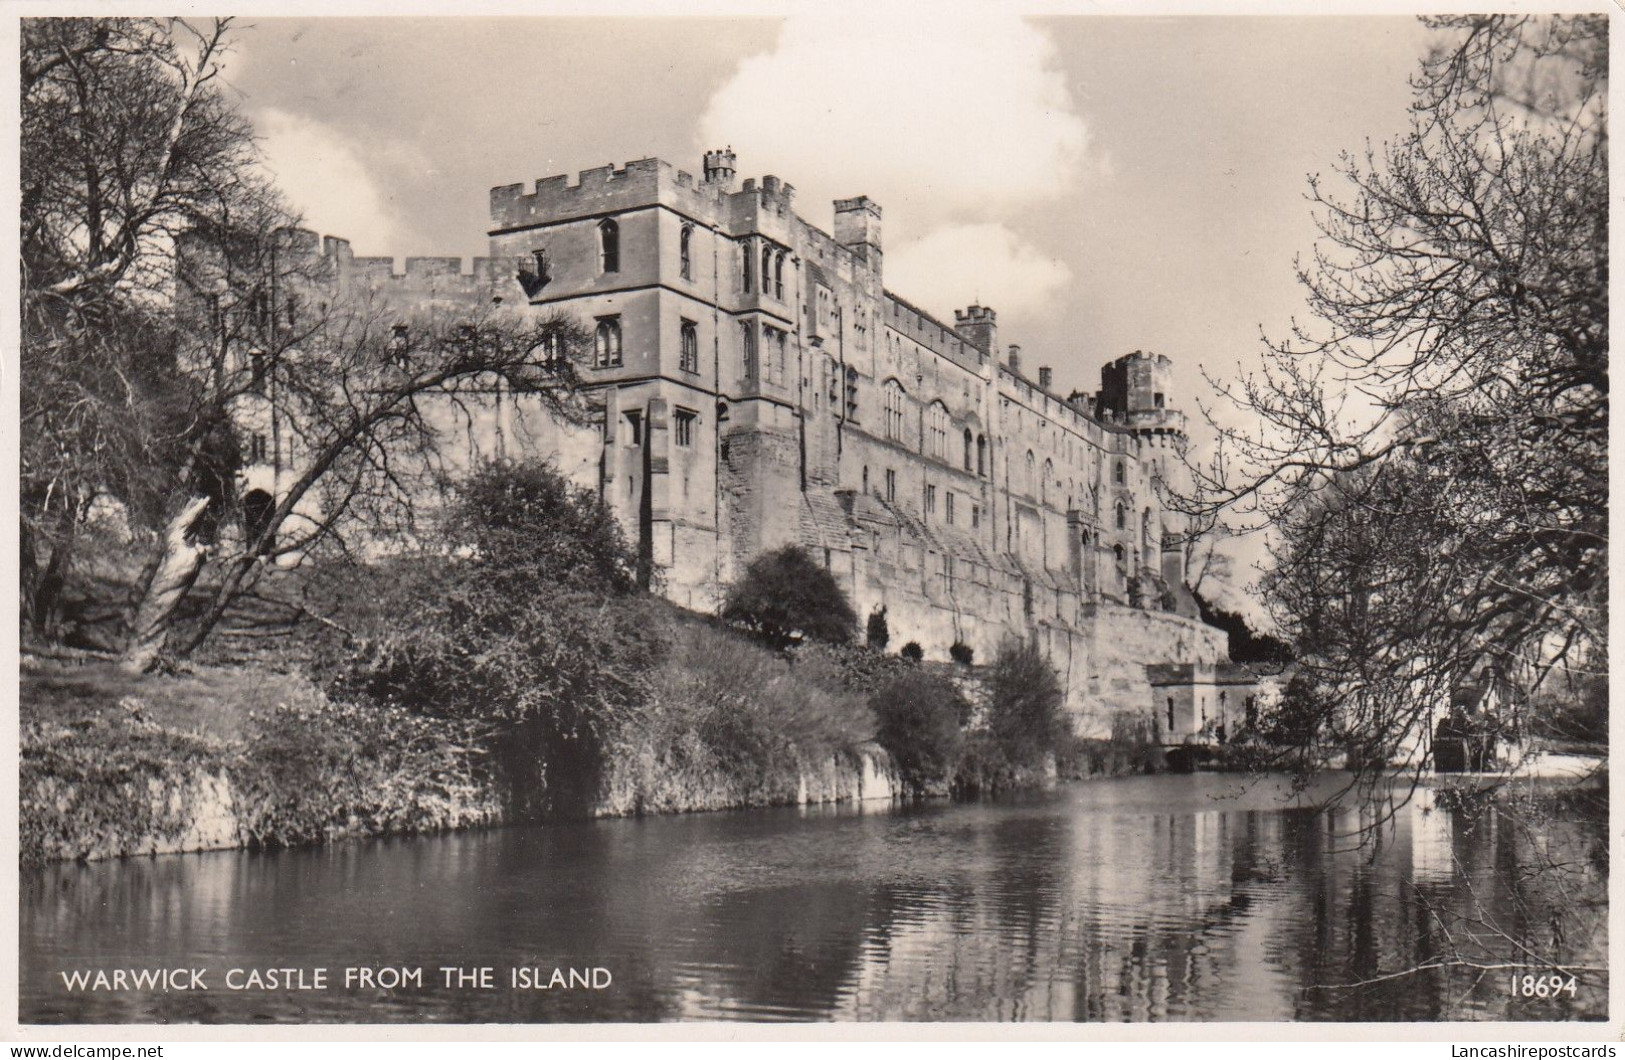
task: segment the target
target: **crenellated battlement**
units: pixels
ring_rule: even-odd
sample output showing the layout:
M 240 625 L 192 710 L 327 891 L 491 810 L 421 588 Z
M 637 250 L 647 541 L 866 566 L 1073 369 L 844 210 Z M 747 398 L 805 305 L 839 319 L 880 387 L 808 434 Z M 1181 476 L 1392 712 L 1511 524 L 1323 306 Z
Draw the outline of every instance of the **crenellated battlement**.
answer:
M 745 180 L 736 191 L 734 187 L 734 158 L 731 152 L 711 152 L 706 155 L 704 177 L 696 181 L 694 174 L 655 157 L 631 161 L 620 167 L 611 164 L 578 172 L 573 184 L 567 174 L 540 177 L 528 191 L 523 183 L 493 187 L 489 193 L 492 233 L 664 203 L 709 218 L 737 220 L 741 212 L 754 208 L 785 219 L 793 215 L 795 186 L 772 175 Z

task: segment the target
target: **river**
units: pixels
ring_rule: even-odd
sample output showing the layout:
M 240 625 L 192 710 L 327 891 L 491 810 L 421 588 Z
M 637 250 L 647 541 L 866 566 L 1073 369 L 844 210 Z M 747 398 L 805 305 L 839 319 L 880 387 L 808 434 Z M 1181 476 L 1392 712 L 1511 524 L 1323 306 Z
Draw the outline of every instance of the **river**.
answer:
M 1358 834 L 1383 814 L 1368 806 L 1321 810 L 1288 800 L 1286 779 L 1205 774 L 1096 781 L 982 802 L 762 810 L 509 828 L 437 837 L 344 843 L 299 851 L 211 853 L 24 869 L 21 887 L 21 1019 L 26 1022 L 483 1022 L 729 1020 L 1279 1021 L 1284 1020 L 1605 1019 L 1607 972 L 1587 972 L 1551 997 L 1514 997 L 1515 972 L 1456 966 L 1396 974 L 1461 954 L 1480 965 L 1523 947 L 1573 965 L 1605 966 L 1606 821 L 1530 819 L 1522 809 L 1404 804 L 1364 847 Z M 208 989 L 68 990 L 64 972 L 196 968 Z M 239 989 L 253 969 L 293 969 L 310 986 L 322 967 L 326 989 Z M 386 989 L 345 983 L 345 969 L 419 969 L 423 981 Z M 579 970 L 574 988 L 515 989 L 515 967 L 548 981 L 554 968 Z M 1323 775 L 1309 792 L 1318 802 L 1343 781 Z M 446 967 L 462 969 L 462 981 L 446 987 Z

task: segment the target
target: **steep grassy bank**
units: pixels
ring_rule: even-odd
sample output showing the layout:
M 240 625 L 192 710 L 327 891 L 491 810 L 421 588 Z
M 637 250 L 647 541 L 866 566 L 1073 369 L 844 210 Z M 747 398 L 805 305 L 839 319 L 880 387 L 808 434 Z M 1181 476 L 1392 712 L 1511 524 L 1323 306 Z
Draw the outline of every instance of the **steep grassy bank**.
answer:
M 201 668 L 189 674 L 133 678 L 102 662 L 73 666 L 28 659 L 21 673 L 20 856 L 30 862 L 206 850 L 307 845 L 354 837 L 427 833 L 509 822 L 515 806 L 478 733 L 468 721 L 333 699 L 302 675 L 249 665 Z M 601 797 L 587 812 L 607 816 L 891 798 L 897 788 L 888 755 L 868 741 L 872 732 L 862 701 L 825 688 L 839 676 L 815 665 L 794 668 L 781 657 L 698 621 L 668 614 L 673 650 L 657 671 L 649 698 L 610 742 Z
M 21 681 L 20 846 L 24 861 L 87 859 L 179 851 L 299 845 L 353 836 L 430 832 L 496 822 L 501 804 L 483 778 L 477 751 L 464 731 L 402 712 L 334 703 L 302 677 L 256 668 L 206 669 L 184 676 L 134 679 L 100 663 L 70 668 L 25 663 Z

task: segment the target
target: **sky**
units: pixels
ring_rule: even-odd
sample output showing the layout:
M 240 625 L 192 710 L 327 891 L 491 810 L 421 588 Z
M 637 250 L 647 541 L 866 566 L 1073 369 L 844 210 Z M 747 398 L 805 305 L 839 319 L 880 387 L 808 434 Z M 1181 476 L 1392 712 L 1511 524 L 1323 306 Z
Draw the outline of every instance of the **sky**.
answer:
M 1180 369 L 1176 404 L 1215 403 L 1198 369 L 1228 379 L 1258 363 L 1262 334 L 1281 336 L 1304 308 L 1293 259 L 1312 250 L 1316 233 L 1306 194 L 1309 174 L 1333 175 L 1340 154 L 1399 136 L 1408 127 L 1409 80 L 1431 37 L 1413 17 L 1029 17 L 995 6 L 934 9 L 877 3 L 841 17 L 821 8 L 774 18 L 268 18 L 242 21 L 226 75 L 261 136 L 269 168 L 312 228 L 351 239 L 358 255 L 483 255 L 489 188 L 654 155 L 697 173 L 704 149 L 727 145 L 737 152 L 740 178 L 774 174 L 796 186 L 799 212 L 828 231 L 832 199 L 867 194 L 883 206 L 886 287 L 944 320 L 973 301 L 998 310 L 1001 343 L 1021 343 L 1026 371 L 1051 364 L 1059 392 L 1097 389 L 1100 365 L 1137 348 L 1169 355 Z

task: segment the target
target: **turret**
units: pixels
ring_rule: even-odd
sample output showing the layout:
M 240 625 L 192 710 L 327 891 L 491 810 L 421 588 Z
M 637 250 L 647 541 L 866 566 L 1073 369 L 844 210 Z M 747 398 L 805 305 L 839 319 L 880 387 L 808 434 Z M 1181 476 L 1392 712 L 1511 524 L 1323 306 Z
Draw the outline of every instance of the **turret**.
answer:
M 724 149 L 705 152 L 703 163 L 703 183 L 716 185 L 726 190 L 732 190 L 736 172 L 736 156 L 730 147 Z
M 975 304 L 963 310 L 955 310 L 955 329 L 966 341 L 979 348 L 995 359 L 998 355 L 996 312 L 992 309 Z
M 865 195 L 854 198 L 834 200 L 834 237 L 837 242 L 847 247 L 879 273 L 882 259 L 881 226 L 881 207 Z

